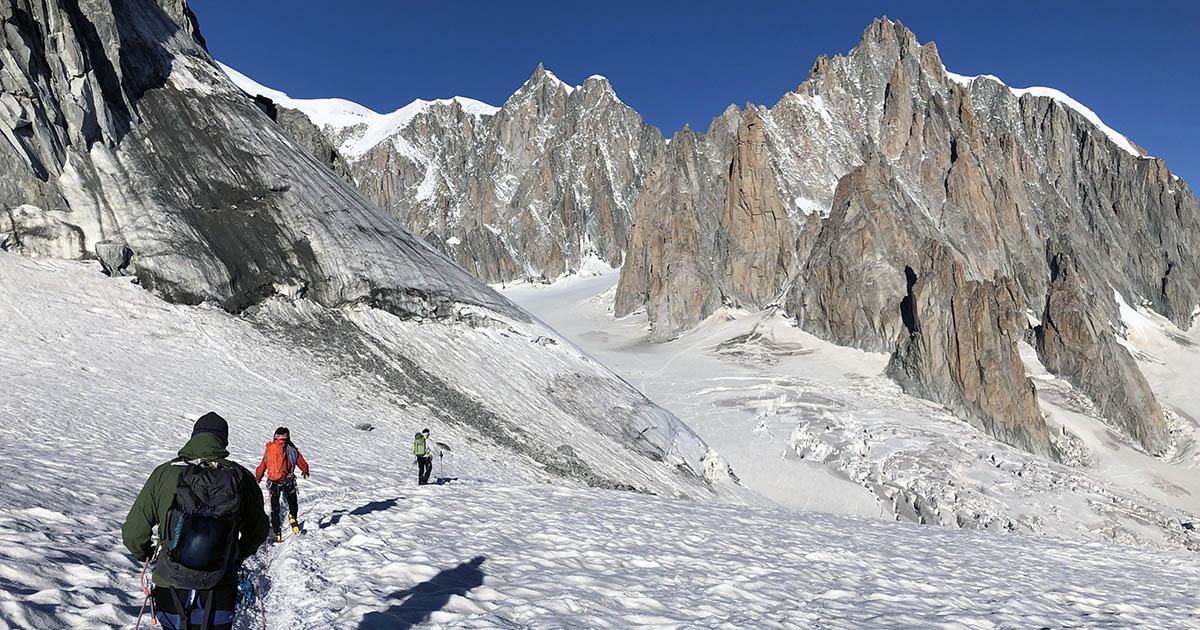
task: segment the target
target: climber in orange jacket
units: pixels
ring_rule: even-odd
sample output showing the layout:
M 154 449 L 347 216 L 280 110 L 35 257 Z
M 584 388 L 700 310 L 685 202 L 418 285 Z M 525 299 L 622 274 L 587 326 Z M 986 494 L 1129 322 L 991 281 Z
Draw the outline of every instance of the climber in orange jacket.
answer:
M 304 479 L 309 479 L 309 466 L 297 447 L 291 442 L 289 430 L 285 427 L 278 427 L 275 432 L 273 441 L 266 444 L 266 452 L 255 473 L 256 482 L 261 482 L 265 472 L 268 479 L 271 507 L 271 523 L 275 541 L 281 541 L 280 516 L 280 494 L 284 494 L 289 510 L 289 523 L 294 534 L 299 534 L 297 490 L 296 481 L 293 470 L 298 467 Z

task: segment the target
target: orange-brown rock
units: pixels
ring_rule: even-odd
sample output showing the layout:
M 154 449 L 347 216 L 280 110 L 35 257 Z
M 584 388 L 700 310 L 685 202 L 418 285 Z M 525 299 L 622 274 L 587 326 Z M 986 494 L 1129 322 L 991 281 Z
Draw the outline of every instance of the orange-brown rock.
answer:
M 909 393 L 942 403 L 985 433 L 1007 443 L 1052 458 L 1058 458 L 1038 406 L 1034 386 L 1026 376 L 1016 343 L 1020 332 L 1013 327 L 1020 315 L 1007 277 L 991 282 L 967 280 L 961 260 L 943 244 L 929 239 L 922 245 L 919 266 L 904 268 L 908 289 L 899 309 L 905 327 L 886 372 Z

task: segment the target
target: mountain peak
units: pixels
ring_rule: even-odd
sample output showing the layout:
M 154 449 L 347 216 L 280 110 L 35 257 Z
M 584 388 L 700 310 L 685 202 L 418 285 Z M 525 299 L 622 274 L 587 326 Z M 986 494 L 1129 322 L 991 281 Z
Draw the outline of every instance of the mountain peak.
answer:
M 874 43 L 897 42 L 917 43 L 916 35 L 899 20 L 893 21 L 885 15 L 875 19 L 864 30 L 860 39 L 860 45 Z
M 544 67 L 544 63 L 539 62 L 534 72 L 518 92 L 523 91 L 533 86 L 538 86 L 545 85 L 550 86 L 554 89 L 560 87 L 570 94 L 576 89 L 576 86 L 572 86 L 563 81 L 552 72 Z

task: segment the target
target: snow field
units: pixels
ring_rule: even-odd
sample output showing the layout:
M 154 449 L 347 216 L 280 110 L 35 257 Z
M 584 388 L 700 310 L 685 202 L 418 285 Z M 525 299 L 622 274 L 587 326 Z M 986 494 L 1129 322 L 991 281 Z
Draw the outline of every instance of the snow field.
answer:
M 774 509 L 708 505 L 625 493 L 546 486 L 505 486 L 461 480 L 438 486 L 389 485 L 344 494 L 301 498 L 308 532 L 273 546 L 266 600 L 271 621 L 290 628 L 731 628 L 846 628 L 1177 627 L 1200 623 L 1198 560 L 1192 557 L 1020 536 L 1001 536 Z
M 124 279 L 100 277 L 95 265 L 26 259 L 0 254 L 0 442 L 0 628 L 129 628 L 141 604 L 137 565 L 119 542 L 119 526 L 150 469 L 173 456 L 199 414 L 215 409 L 230 419 L 232 458 L 252 468 L 275 426 L 286 425 L 312 466 L 312 480 L 300 482 L 301 537 L 289 535 L 248 562 L 261 578 L 268 628 L 554 628 L 1171 627 L 1200 626 L 1200 562 L 1194 556 L 1020 535 L 995 535 L 774 508 L 692 501 L 586 488 L 547 476 L 529 461 L 479 439 L 408 392 L 371 384 L 377 375 L 335 346 L 325 352 L 286 342 L 274 331 L 211 308 L 167 305 Z M 474 359 L 477 371 L 500 371 L 496 357 L 515 348 L 520 330 L 455 328 L 458 346 L 435 343 L 439 328 L 362 312 L 358 324 L 382 338 L 396 327 L 409 332 L 397 343 L 429 348 L 421 367 L 447 377 Z M 435 463 L 434 476 L 450 479 L 445 485 L 415 487 L 407 438 L 425 425 L 453 450 Z M 667 346 L 673 357 L 656 378 L 704 357 Z M 239 614 L 238 630 L 262 627 L 256 610 Z M 566 293 L 589 296 L 590 278 L 562 284 Z M 734 441 L 716 445 L 732 457 L 749 458 Z M 811 392 L 794 402 L 829 405 L 841 393 L 822 401 Z M 495 387 L 480 397 L 499 406 L 505 394 Z M 633 473 L 633 459 L 612 464 Z M 364 421 L 378 427 L 371 432 L 353 428 Z
M 253 469 L 275 427 L 287 425 L 315 471 L 305 490 L 323 491 L 377 484 L 381 474 L 397 482 L 415 475 L 410 456 L 412 433 L 429 426 L 435 439 L 455 446 L 445 460 L 458 475 L 504 484 L 541 482 L 553 478 L 535 463 L 482 438 L 469 425 L 449 423 L 440 400 L 380 380 L 385 371 L 371 367 L 372 355 L 388 348 L 353 347 L 354 356 L 344 355 L 331 326 L 313 347 L 301 347 L 278 331 L 209 307 L 186 307 L 164 303 L 124 278 L 105 278 L 94 264 L 28 259 L 0 252 L 0 376 L 5 395 L 0 398 L 0 473 L 7 480 L 0 499 L 0 621 L 19 627 L 121 627 L 136 615 L 138 569 L 119 541 L 119 526 L 151 468 L 173 457 L 186 440 L 196 417 L 214 409 L 231 421 L 231 458 Z M 403 322 L 377 312 L 367 312 L 362 323 L 382 335 L 396 334 L 397 325 L 431 354 L 422 360 L 446 377 L 493 385 L 482 397 L 494 405 L 519 405 L 533 415 L 530 425 L 546 422 L 535 446 L 559 447 L 556 435 L 586 447 L 594 430 L 549 420 L 570 417 L 568 410 L 553 411 L 552 400 L 537 398 L 548 368 L 534 369 L 539 362 L 590 376 L 594 385 L 614 380 L 600 365 L 583 363 L 569 346 L 529 340 L 516 321 L 494 330 Z M 623 457 L 606 457 L 614 466 L 594 471 L 671 493 L 706 494 L 699 480 L 641 457 L 642 467 Z M 681 424 L 659 412 L 655 429 L 644 432 L 646 448 L 673 448 L 664 459 L 702 471 L 700 444 Z M 579 405 L 622 402 L 650 407 L 637 392 L 614 390 L 579 393 Z M 522 381 L 496 381 L 522 349 L 529 354 Z M 463 361 L 474 364 L 475 374 L 464 376 Z
M 507 295 L 572 339 L 660 404 L 678 415 L 727 460 L 745 485 L 784 507 L 978 529 L 1036 533 L 1084 541 L 1107 542 L 1182 550 L 1200 548 L 1200 537 L 1182 525 L 1198 518 L 1200 497 L 1190 491 L 1198 481 L 1194 426 L 1180 431 L 1181 454 L 1169 461 L 1149 457 L 1099 419 L 1070 384 L 1047 375 L 1028 352 L 1022 352 L 1057 440 L 1074 453 L 1086 446 L 1088 461 L 1079 466 L 1059 466 L 991 439 L 933 403 L 906 395 L 883 374 L 888 356 L 835 346 L 796 329 L 785 317 L 724 309 L 682 337 L 664 344 L 646 344 L 646 318 L 641 313 L 614 320 L 611 308 L 613 275 L 565 280 L 548 287 L 526 286 L 506 290 Z M 1200 401 L 1188 383 L 1190 365 L 1200 365 L 1199 343 L 1190 346 L 1164 338 L 1151 351 L 1169 356 L 1171 366 L 1143 363 L 1157 394 L 1188 418 L 1200 417 Z

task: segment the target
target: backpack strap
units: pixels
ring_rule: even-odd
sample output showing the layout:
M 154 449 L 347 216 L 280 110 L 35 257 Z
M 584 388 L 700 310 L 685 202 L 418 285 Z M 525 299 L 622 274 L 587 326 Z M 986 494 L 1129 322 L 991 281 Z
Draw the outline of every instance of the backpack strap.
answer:
M 168 587 L 169 592 L 176 610 L 176 614 L 179 615 L 183 630 L 190 628 L 191 607 L 190 602 L 190 590 L 188 595 L 185 599 L 188 605 L 186 605 L 180 599 L 178 590 L 173 587 Z

